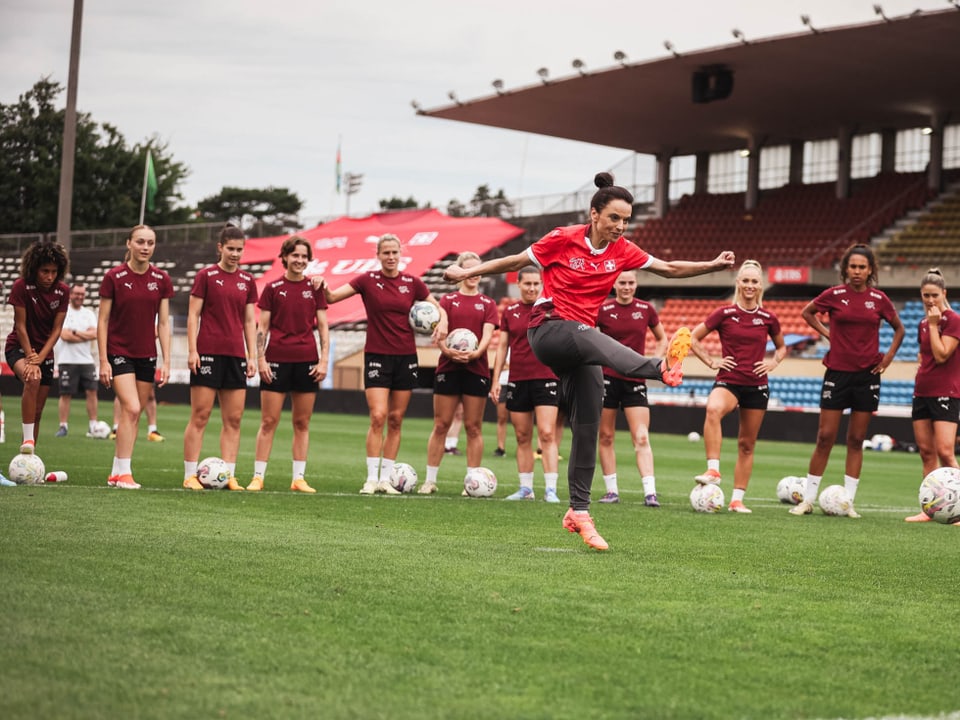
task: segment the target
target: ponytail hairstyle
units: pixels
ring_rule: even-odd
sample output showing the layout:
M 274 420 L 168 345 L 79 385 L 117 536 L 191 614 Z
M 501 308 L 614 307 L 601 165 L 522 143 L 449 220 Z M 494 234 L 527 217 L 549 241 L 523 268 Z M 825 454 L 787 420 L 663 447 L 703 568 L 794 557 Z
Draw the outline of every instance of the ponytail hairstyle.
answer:
M 611 173 L 605 172 L 595 174 L 594 183 L 598 189 L 594 194 L 591 200 L 590 207 L 600 213 L 612 200 L 622 200 L 633 206 L 634 200 L 633 196 L 629 191 L 622 187 L 614 185 L 614 177 Z
M 851 255 L 858 254 L 864 257 L 868 262 L 870 269 L 870 274 L 867 280 L 867 285 L 873 287 L 877 285 L 878 281 L 878 267 L 873 249 L 868 245 L 861 243 L 857 243 L 848 248 L 842 257 L 840 263 L 840 275 L 843 283 L 847 283 L 847 271 Z
M 219 262 L 222 256 L 222 246 L 231 240 L 240 240 L 245 242 L 246 238 L 244 232 L 237 226 L 231 223 L 226 223 L 220 231 L 217 250 L 217 261 Z
M 932 285 L 940 289 L 946 309 L 951 309 L 947 297 L 947 291 L 945 281 L 942 272 L 939 268 L 935 267 L 927 270 L 922 279 L 920 285 L 921 289 L 927 285 Z
M 742 299 L 739 281 L 744 271 L 748 269 L 756 270 L 760 277 L 760 285 L 757 300 L 758 307 L 762 305 L 762 301 L 764 289 L 763 278 L 763 273 L 761 264 L 757 261 L 752 259 L 748 259 L 743 262 L 735 278 L 735 287 L 734 302 L 741 305 Z

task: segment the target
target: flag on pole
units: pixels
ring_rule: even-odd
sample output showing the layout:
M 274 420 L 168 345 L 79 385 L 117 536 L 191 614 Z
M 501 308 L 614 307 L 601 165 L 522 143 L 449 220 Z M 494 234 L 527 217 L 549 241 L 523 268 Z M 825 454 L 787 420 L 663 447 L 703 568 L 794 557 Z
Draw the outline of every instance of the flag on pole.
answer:
M 146 205 L 147 210 L 154 211 L 155 207 L 155 198 L 158 191 L 158 183 L 150 150 L 148 148 L 146 160 L 145 183 Z
M 342 172 L 341 151 L 340 142 L 338 139 L 338 144 L 336 156 L 335 174 L 336 178 L 336 190 L 338 194 L 341 192 Z

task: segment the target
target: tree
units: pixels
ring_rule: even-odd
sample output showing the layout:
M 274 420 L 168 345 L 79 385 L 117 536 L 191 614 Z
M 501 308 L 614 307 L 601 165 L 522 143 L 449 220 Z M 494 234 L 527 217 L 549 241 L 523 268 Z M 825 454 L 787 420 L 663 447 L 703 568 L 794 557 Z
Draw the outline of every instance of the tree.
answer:
M 405 200 L 395 196 L 388 199 L 380 199 L 379 204 L 380 210 L 392 210 L 417 209 L 421 207 L 412 196 Z M 423 206 L 424 210 L 430 207 L 429 202 Z
M 513 205 L 506 197 L 503 189 L 500 189 L 496 195 L 491 195 L 489 185 L 484 184 L 478 187 L 468 206 L 456 199 L 451 199 L 447 206 L 447 214 L 452 217 L 478 216 L 503 218 L 512 216 L 514 210 Z
M 71 225 L 74 230 L 131 226 L 138 221 L 146 149 L 152 151 L 159 186 L 155 210 L 146 215 L 146 222 L 159 225 L 188 221 L 189 208 L 175 204 L 183 199 L 178 187 L 190 172 L 184 164 L 174 161 L 166 145 L 155 137 L 130 148 L 117 128 L 107 123 L 97 124 L 87 113 L 77 113 L 77 139 Z M 0 150 L 4 159 L 0 164 L 0 232 L 51 232 L 56 229 L 63 132 L 65 111 L 54 104 L 64 88 L 58 83 L 44 77 L 12 104 L 0 104 Z
M 302 227 L 299 221 L 298 215 L 304 203 L 297 195 L 286 188 L 275 188 L 271 186 L 263 189 L 254 189 L 231 187 L 223 187 L 220 193 L 203 199 L 197 204 L 197 209 L 202 219 L 206 221 L 232 222 L 245 230 L 250 236 L 257 237 L 284 234 L 298 230 Z

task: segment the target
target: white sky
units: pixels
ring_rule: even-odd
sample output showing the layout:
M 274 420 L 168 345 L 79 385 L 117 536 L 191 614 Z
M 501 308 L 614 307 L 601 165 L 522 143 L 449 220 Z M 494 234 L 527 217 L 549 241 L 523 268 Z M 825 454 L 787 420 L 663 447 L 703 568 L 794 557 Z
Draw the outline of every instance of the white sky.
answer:
M 495 77 L 511 89 L 537 83 L 536 69 L 545 65 L 553 78 L 572 76 L 571 60 L 580 58 L 589 70 L 614 66 L 613 51 L 623 50 L 633 62 L 663 58 L 666 38 L 682 53 L 732 43 L 731 28 L 740 28 L 748 39 L 804 31 L 799 15 L 807 13 L 818 28 L 876 20 L 872 3 L 865 0 L 624 0 L 610 4 L 565 0 L 489 0 L 481 4 L 451 0 L 371 0 L 348 2 L 325 0 L 166 0 L 148 3 L 135 0 L 85 0 L 78 94 L 78 109 L 118 127 L 131 144 L 157 134 L 192 172 L 181 189 L 190 205 L 228 185 L 245 187 L 286 186 L 305 200 L 304 219 L 343 213 L 347 196 L 335 194 L 335 160 L 338 138 L 342 138 L 343 171 L 364 174 L 363 189 L 351 198 L 351 215 L 374 212 L 381 198 L 410 196 L 444 210 L 452 197 L 467 202 L 481 183 L 512 197 L 571 192 L 629 155 L 628 151 L 419 116 L 410 107 L 415 98 L 425 109 L 449 104 L 448 90 L 464 100 L 490 95 Z M 45 75 L 67 86 L 72 0 L 0 0 L 0 102 L 10 103 Z M 942 1 L 883 0 L 887 15 L 947 8 Z M 597 112 L 614 111 L 620 99 L 614 98 Z

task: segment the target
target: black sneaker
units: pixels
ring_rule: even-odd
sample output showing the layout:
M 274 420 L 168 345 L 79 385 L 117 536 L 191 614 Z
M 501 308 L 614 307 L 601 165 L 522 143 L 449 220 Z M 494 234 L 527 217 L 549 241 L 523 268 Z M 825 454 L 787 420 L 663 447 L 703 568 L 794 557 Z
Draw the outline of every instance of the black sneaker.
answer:
M 497 457 L 504 457 L 506 454 L 504 449 L 499 447 L 494 450 L 493 455 Z

